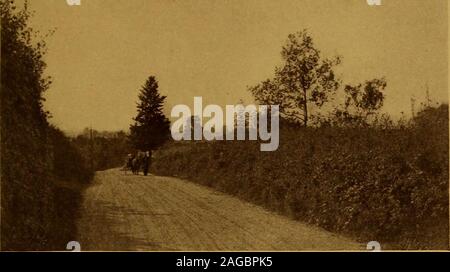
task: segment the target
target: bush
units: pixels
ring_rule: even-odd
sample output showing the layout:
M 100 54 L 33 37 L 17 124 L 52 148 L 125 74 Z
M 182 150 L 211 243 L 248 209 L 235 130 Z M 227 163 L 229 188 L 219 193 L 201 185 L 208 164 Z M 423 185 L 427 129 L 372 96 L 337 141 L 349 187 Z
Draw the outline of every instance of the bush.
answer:
M 77 152 L 81 154 L 82 160 L 88 162 L 91 168 L 96 171 L 100 171 L 121 166 L 123 166 L 126 156 L 132 149 L 129 143 L 128 136 L 125 132 L 121 131 L 117 132 L 100 132 L 93 130 L 85 129 L 84 133 L 77 136 L 71 140 L 72 145 L 77 149 Z
M 152 167 L 157 174 L 185 177 L 266 207 L 270 209 L 303 221 L 320 226 L 328 230 L 349 235 L 363 242 L 375 240 L 393 248 L 448 249 L 448 124 L 425 122 L 427 127 L 416 125 L 407 129 L 384 129 L 364 128 L 354 129 L 329 127 L 305 129 L 285 126 L 281 131 L 280 148 L 274 152 L 260 152 L 258 142 L 205 142 L 171 143 L 159 151 Z M 445 105 L 440 114 L 445 117 Z
M 89 182 L 93 176 L 93 172 L 90 168 L 87 162 L 83 157 L 77 148 L 63 132 L 54 127 L 49 127 L 53 158 L 52 157 L 53 165 L 53 172 L 56 178 L 59 180 L 69 181 L 83 183 Z
M 61 179 L 87 182 L 93 173 L 84 167 L 75 150 L 68 143 L 68 139 L 58 130 L 49 126 L 47 115 L 42 106 L 44 92 L 51 82 L 42 76 L 46 65 L 43 60 L 43 43 L 32 44 L 33 31 L 27 27 L 27 21 L 30 15 L 27 9 L 16 11 L 13 1 L 1 1 L 0 2 L 1 20 L 1 213 L 1 250 L 64 250 L 67 242 L 74 239 L 76 232 L 76 213 L 81 200 L 81 190 L 78 186 L 69 187 L 61 185 Z M 62 172 L 62 167 L 66 168 L 68 172 Z

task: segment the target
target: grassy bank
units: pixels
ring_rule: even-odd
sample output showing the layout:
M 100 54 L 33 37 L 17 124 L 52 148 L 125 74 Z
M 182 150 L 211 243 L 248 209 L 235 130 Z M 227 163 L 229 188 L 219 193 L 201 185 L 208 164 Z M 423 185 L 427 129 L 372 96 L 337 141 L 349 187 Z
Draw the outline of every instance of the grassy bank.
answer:
M 280 148 L 274 152 L 259 152 L 259 143 L 232 141 L 170 143 L 159 151 L 152 167 L 154 172 L 160 175 L 179 176 L 217 189 L 299 220 L 320 226 L 331 231 L 348 235 L 362 242 L 375 240 L 392 248 L 411 249 L 441 249 L 448 248 L 448 134 L 447 107 L 443 106 L 435 120 L 407 128 L 376 129 L 372 128 L 281 128 Z
M 84 188 L 88 185 L 93 175 L 93 171 L 88 168 L 66 136 L 57 129 L 50 127 L 41 130 L 46 131 L 45 137 L 41 138 L 31 134 L 13 134 L 17 131 L 11 126 L 5 126 L 8 130 L 2 131 L 2 163 L 1 198 L 2 216 L 1 233 L 2 237 L 1 250 L 64 250 L 68 241 L 75 240 L 77 233 L 76 222 Z M 23 124 L 23 119 L 18 121 L 17 125 Z M 16 135 L 25 135 L 20 138 Z M 32 128 L 32 126 L 22 126 Z
M 15 7 L 14 1 L 2 1 L 0 2 L 1 22 L 1 113 L 1 250 L 65 250 L 66 243 L 75 238 L 77 212 L 81 201 L 82 187 L 89 182 L 93 174 L 92 170 L 88 168 L 75 147 L 64 134 L 48 123 L 48 113 L 43 108 L 43 93 L 49 88 L 50 80 L 43 75 L 46 65 L 43 60 L 45 41 L 34 43 L 35 32 L 26 25 L 31 14 L 26 8 L 22 9 Z M 62 185 L 67 182 L 70 186 Z

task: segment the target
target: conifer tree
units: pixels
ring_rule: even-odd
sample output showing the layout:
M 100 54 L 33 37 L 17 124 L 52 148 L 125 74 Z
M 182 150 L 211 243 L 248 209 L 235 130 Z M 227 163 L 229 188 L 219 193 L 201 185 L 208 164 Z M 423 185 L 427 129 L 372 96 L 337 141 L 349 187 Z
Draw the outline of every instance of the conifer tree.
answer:
M 134 124 L 130 126 L 130 139 L 133 146 L 137 149 L 145 151 L 150 150 L 155 150 L 165 142 L 170 134 L 170 123 L 163 112 L 163 106 L 166 96 L 159 95 L 158 86 L 158 82 L 154 76 L 150 76 L 142 88 L 139 95 L 139 102 L 137 106 L 138 110 L 137 116 L 134 119 Z

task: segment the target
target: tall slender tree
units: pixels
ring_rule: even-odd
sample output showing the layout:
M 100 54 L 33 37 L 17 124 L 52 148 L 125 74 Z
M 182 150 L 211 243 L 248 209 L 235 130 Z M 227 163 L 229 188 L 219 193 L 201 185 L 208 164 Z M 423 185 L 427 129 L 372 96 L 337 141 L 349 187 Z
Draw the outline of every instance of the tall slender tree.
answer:
M 282 48 L 281 56 L 284 62 L 282 66 L 275 69 L 275 75 L 274 79 L 269 79 L 256 86 L 249 88 L 256 100 L 260 103 L 276 104 L 280 105 L 281 115 L 286 119 L 295 122 L 302 123 L 307 127 L 310 114 L 309 107 L 313 105 L 320 108 L 328 99 L 329 95 L 335 92 L 338 88 L 340 84 L 340 80 L 336 78 L 333 68 L 340 63 L 340 58 L 336 57 L 331 59 L 322 58 L 320 51 L 315 46 L 312 38 L 306 30 L 289 35 L 286 43 Z
M 169 129 L 170 123 L 163 112 L 163 106 L 166 96 L 159 95 L 158 82 L 154 76 L 150 76 L 142 87 L 139 96 L 139 102 L 137 106 L 138 112 L 134 119 L 134 123 L 130 127 L 130 139 L 133 146 L 137 149 L 146 151 L 156 149 L 164 143 L 168 138 L 170 131 Z

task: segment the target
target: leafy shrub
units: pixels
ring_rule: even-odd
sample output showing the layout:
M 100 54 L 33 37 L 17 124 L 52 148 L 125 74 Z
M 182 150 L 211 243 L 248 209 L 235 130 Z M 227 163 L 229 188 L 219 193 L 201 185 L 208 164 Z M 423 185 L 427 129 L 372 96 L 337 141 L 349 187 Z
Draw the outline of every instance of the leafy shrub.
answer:
M 82 156 L 78 149 L 62 131 L 54 127 L 49 127 L 49 131 L 52 149 L 53 172 L 56 178 L 60 180 L 85 183 L 91 180 L 93 176 L 93 172 L 90 168 L 86 160 Z
M 329 127 L 309 128 L 282 127 L 281 131 L 280 148 L 274 152 L 260 152 L 258 142 L 199 142 L 171 143 L 159 151 L 152 167 L 157 174 L 180 176 L 240 197 L 273 210 L 322 227 L 328 230 L 349 235 L 364 242 L 376 240 L 393 248 L 448 248 L 448 122 L 431 115 L 440 122 L 426 122 L 426 128 L 418 124 L 406 129 L 344 128 Z M 436 113 L 447 120 L 448 107 L 444 106 Z
M 92 172 L 84 167 L 76 152 L 62 133 L 56 129 L 49 126 L 47 115 L 42 106 L 44 92 L 51 82 L 42 75 L 46 66 L 43 60 L 45 43 L 41 42 L 33 45 L 32 40 L 35 34 L 26 24 L 30 15 L 26 8 L 17 12 L 12 0 L 5 1 L 0 0 L 1 24 L 1 250 L 64 250 L 67 242 L 73 239 L 76 234 L 75 218 L 81 199 L 81 190 L 61 186 L 60 180 L 66 178 L 70 181 L 86 181 L 92 176 Z M 62 167 L 67 167 L 68 172 L 61 172 Z
M 125 132 L 121 131 L 117 132 L 100 132 L 93 130 L 85 129 L 85 132 L 71 139 L 71 143 L 77 150 L 77 152 L 81 154 L 81 160 L 86 161 L 93 170 L 98 171 L 104 170 L 121 166 L 123 166 L 126 155 L 132 149 L 129 143 L 128 136 Z

